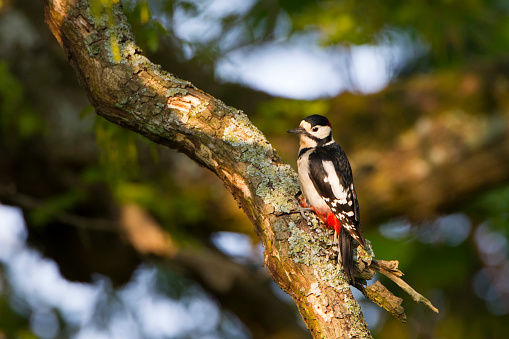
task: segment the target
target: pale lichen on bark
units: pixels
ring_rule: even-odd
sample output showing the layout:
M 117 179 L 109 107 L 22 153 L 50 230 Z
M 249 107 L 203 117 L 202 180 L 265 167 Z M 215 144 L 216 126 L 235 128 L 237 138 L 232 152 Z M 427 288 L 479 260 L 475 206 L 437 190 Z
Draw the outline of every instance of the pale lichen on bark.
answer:
M 261 180 L 258 184 L 256 190 L 256 194 L 261 197 L 266 205 L 273 207 L 275 212 L 280 213 L 288 213 L 294 209 L 294 203 L 288 197 L 288 192 L 298 193 L 298 185 L 295 173 L 288 164 L 275 163 L 272 161 L 275 151 L 258 129 L 253 126 L 242 112 L 239 112 L 235 123 L 230 124 L 224 131 L 223 140 L 229 143 L 233 146 L 239 148 L 237 160 L 247 164 L 246 173 L 253 177 L 257 177 Z
M 309 287 L 305 294 L 307 300 L 317 315 L 323 321 L 332 324 L 334 319 L 344 322 L 352 328 L 359 328 L 358 332 L 354 330 L 348 331 L 348 337 L 369 338 L 369 332 L 364 321 L 354 324 L 362 315 L 361 309 L 351 293 L 350 286 L 342 273 L 342 268 L 331 257 L 332 253 L 331 249 L 332 243 L 331 239 L 332 230 L 324 229 L 316 217 L 310 216 L 308 224 L 310 231 L 305 231 L 292 222 L 287 225 L 290 232 L 288 253 L 295 263 L 312 267 L 313 276 L 316 280 Z M 342 299 L 339 303 L 329 293 L 322 293 L 322 289 L 334 291 L 332 295 L 340 295 Z

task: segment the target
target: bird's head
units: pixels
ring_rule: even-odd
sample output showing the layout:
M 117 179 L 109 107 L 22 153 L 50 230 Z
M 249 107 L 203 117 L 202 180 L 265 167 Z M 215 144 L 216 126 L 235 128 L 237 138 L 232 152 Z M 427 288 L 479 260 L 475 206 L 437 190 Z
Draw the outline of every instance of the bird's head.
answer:
M 287 131 L 287 133 L 298 134 L 300 138 L 300 147 L 304 148 L 320 146 L 333 140 L 332 135 L 331 125 L 329 121 L 326 117 L 317 114 L 306 117 L 304 120 L 302 120 L 298 128 L 292 129 Z

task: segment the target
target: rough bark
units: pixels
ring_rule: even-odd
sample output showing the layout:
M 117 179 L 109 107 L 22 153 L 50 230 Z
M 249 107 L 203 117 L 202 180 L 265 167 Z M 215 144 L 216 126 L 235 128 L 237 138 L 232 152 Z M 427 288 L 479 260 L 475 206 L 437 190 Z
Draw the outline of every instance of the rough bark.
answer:
M 114 2 L 59 0 L 45 0 L 46 19 L 53 33 L 66 52 L 71 63 L 98 114 L 111 121 L 143 135 L 154 142 L 179 150 L 201 165 L 211 170 L 220 178 L 253 223 L 265 249 L 265 264 L 275 282 L 293 298 L 312 334 L 321 338 L 369 338 L 370 334 L 360 310 L 340 269 L 325 255 L 319 255 L 319 241 L 327 242 L 328 236 L 318 232 L 312 236 L 296 225 L 302 220 L 298 214 L 288 214 L 297 206 L 292 198 L 298 190 L 295 172 L 280 159 L 276 152 L 257 128 L 252 125 L 244 114 L 199 90 L 191 84 L 165 72 L 141 55 L 119 4 Z

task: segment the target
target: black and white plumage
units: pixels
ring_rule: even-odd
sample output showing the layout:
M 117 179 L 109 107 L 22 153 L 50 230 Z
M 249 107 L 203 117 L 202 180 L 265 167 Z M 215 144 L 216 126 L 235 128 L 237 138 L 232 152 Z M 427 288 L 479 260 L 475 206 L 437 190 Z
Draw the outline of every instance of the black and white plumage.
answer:
M 343 150 L 333 139 L 331 125 L 327 118 L 319 115 L 312 115 L 302 120 L 299 127 L 288 131 L 290 133 L 298 134 L 300 138 L 300 145 L 298 161 L 298 176 L 301 189 L 306 201 L 303 207 L 308 207 L 317 214 L 326 226 L 335 230 L 335 241 L 339 246 L 339 252 L 338 260 L 342 262 L 346 274 L 352 283 L 355 283 L 354 274 L 354 267 L 351 238 L 355 239 L 360 245 L 365 246 L 365 242 L 361 228 L 359 208 L 356 192 L 354 187 L 350 164 Z

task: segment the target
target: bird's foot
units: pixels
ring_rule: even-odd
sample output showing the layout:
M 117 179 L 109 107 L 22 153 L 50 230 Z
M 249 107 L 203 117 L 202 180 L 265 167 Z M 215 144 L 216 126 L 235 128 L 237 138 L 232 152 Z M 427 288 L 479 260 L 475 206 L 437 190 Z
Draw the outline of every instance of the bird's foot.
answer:
M 303 208 L 308 208 L 309 206 L 307 202 L 305 197 L 304 196 L 300 190 L 295 196 L 295 198 L 300 206 Z
M 311 221 L 309 217 L 305 215 L 305 212 L 312 212 L 312 209 L 307 207 L 301 207 L 299 206 L 298 210 L 303 218 L 304 219 L 308 222 L 310 222 Z

